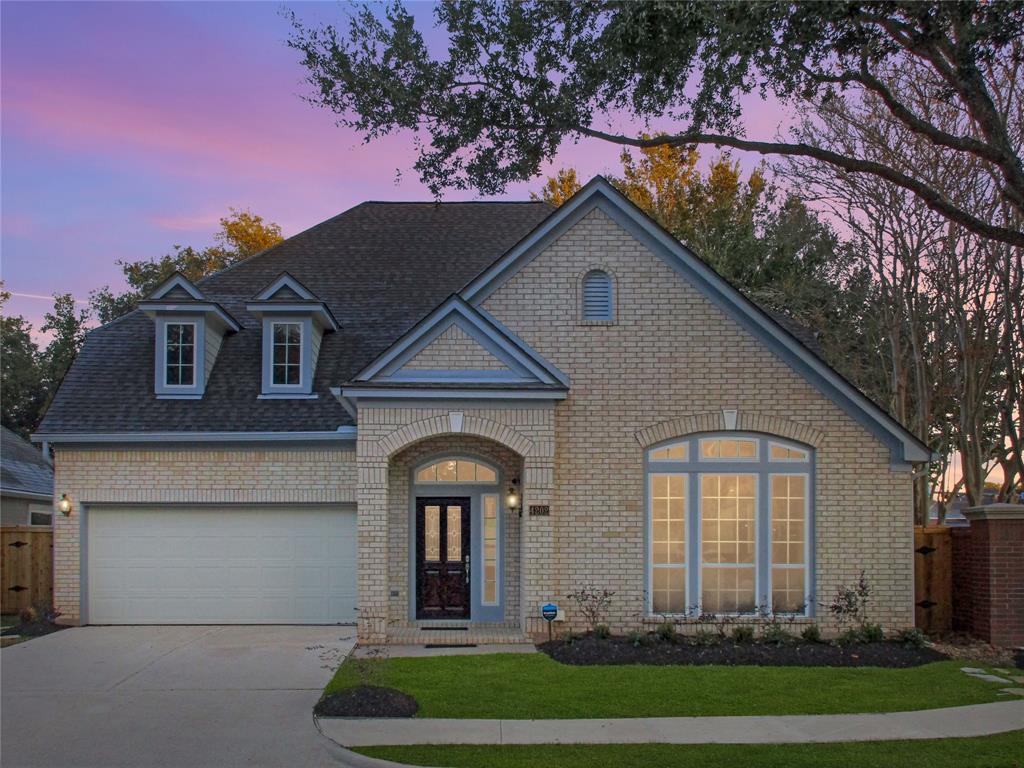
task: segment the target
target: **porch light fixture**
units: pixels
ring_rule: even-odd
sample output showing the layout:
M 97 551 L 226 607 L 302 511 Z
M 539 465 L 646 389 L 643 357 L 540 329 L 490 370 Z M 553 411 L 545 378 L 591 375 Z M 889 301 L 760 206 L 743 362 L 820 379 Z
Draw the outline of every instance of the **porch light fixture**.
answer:
M 516 487 L 518 480 L 517 478 L 512 480 L 507 492 L 506 501 L 506 505 L 510 512 L 519 512 L 521 516 L 520 502 Z
M 62 494 L 62 495 L 58 503 L 58 507 L 61 513 L 66 516 L 70 516 L 72 505 L 71 501 L 66 494 Z

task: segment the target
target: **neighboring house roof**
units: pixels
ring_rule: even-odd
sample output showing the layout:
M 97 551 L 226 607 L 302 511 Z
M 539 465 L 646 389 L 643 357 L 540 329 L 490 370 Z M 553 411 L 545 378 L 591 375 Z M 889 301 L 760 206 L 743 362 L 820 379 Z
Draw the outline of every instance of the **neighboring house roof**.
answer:
M 52 466 L 42 453 L 30 443 L 6 427 L 0 427 L 0 493 L 7 495 L 18 495 L 32 497 L 51 498 L 53 494 L 54 475 Z
M 451 309 L 464 305 L 477 313 L 474 322 L 497 324 L 494 340 L 515 346 L 541 368 L 551 367 L 482 310 L 487 296 L 594 207 L 600 207 L 814 385 L 891 447 L 896 462 L 925 460 L 930 454 L 924 445 L 817 356 L 814 336 L 786 317 L 760 309 L 613 188 L 608 181 L 598 176 L 557 210 L 545 203 L 364 203 L 196 284 L 202 296 L 237 320 L 243 331 L 225 337 L 201 400 L 155 399 L 153 377 L 154 323 L 137 311 L 91 332 L 39 428 L 37 440 L 50 436 L 204 432 L 276 432 L 325 434 L 353 425 L 352 417 L 336 396 L 339 385 L 367 386 L 357 377 L 374 361 L 400 348 L 406 335 L 448 300 Z M 285 276 L 320 299 L 341 328 L 323 338 L 313 386 L 317 399 L 258 399 L 261 389 L 261 343 L 260 322 L 249 306 L 253 298 Z M 557 379 L 565 375 L 552 368 L 547 372 Z M 393 382 L 408 388 L 414 382 Z

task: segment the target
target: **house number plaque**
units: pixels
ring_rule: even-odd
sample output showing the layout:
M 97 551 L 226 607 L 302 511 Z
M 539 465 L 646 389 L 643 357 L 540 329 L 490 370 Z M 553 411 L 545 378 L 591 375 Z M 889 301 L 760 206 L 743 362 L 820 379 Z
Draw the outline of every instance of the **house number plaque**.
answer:
M 549 505 L 530 505 L 529 510 L 529 516 L 550 516 L 550 509 Z

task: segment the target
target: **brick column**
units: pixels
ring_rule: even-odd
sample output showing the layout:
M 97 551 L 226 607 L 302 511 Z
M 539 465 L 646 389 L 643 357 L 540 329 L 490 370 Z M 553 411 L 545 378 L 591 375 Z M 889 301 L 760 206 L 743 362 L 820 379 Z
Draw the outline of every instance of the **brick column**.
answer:
M 1024 645 L 1024 505 L 994 504 L 966 510 L 965 514 L 970 522 L 969 529 L 954 531 L 953 565 L 954 573 L 954 628 L 966 631 L 996 645 L 1009 646 Z
M 383 643 L 386 639 L 388 611 L 388 517 L 387 510 L 388 488 L 388 459 L 379 455 L 379 448 L 375 440 L 364 440 L 361 433 L 357 442 L 358 508 L 358 625 L 357 636 L 361 643 Z
M 554 481 L 553 461 L 550 456 L 537 456 L 529 455 L 524 458 L 524 468 L 522 488 L 522 502 L 523 506 L 522 529 L 521 563 L 523 631 L 529 634 L 547 633 L 545 622 L 539 617 L 539 605 L 551 601 L 558 602 L 553 571 L 555 550 L 553 516 L 559 514 L 559 510 L 551 507 Z M 538 505 L 549 505 L 551 516 L 530 516 L 529 507 Z

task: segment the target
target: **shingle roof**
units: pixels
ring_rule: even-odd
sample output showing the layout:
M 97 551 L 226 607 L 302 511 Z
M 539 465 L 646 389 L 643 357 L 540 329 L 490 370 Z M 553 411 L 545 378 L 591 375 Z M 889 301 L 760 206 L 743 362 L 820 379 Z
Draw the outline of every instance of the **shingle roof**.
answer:
M 53 494 L 53 468 L 37 448 L 6 427 L 0 427 L 0 490 L 7 492 L 39 494 L 48 496 Z
M 226 336 L 201 400 L 155 399 L 153 381 L 154 323 L 139 310 L 91 332 L 37 431 L 41 433 L 98 433 L 164 431 L 331 431 L 354 422 L 327 389 L 345 382 L 442 301 L 462 287 L 551 213 L 547 203 L 364 203 L 295 236 L 268 251 L 199 282 L 198 287 L 242 325 L 242 332 Z M 260 321 L 244 309 L 247 302 L 286 270 L 328 305 L 342 328 L 324 336 L 314 382 L 317 400 L 260 400 Z

